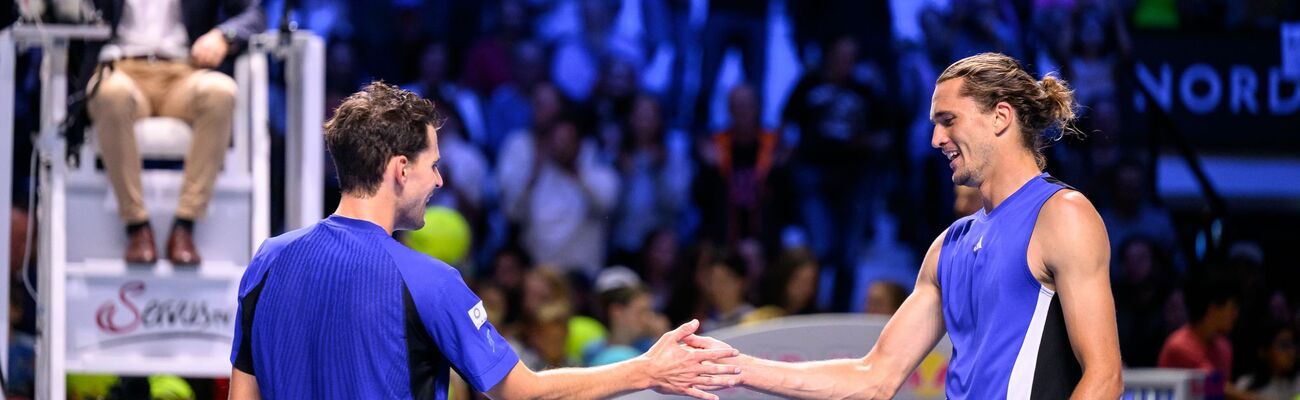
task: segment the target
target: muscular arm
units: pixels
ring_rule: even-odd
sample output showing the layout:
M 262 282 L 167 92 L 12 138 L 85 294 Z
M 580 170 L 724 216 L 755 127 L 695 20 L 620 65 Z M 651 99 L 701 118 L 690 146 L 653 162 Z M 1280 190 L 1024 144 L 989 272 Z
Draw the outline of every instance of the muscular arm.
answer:
M 692 321 L 664 335 L 657 344 L 640 357 L 617 363 L 593 368 L 566 368 L 535 372 L 530 370 L 521 362 L 517 363 L 501 382 L 486 393 L 493 399 L 537 399 L 608 398 L 648 389 L 670 394 L 688 395 L 702 399 L 716 400 L 717 396 L 700 390 L 695 386 L 728 387 L 735 384 L 737 367 L 733 365 L 703 363 L 737 355 L 734 349 L 689 350 L 677 344 L 698 329 L 698 321 Z
M 932 243 L 925 257 L 913 292 L 887 324 L 875 346 L 864 358 L 795 363 L 789 363 L 759 359 L 743 355 L 735 363 L 741 367 L 740 384 L 755 390 L 789 398 L 818 399 L 886 399 L 892 397 L 905 380 L 945 333 L 936 271 L 939 252 L 946 231 Z
M 260 400 L 260 394 L 255 377 L 236 368 L 232 368 L 232 374 L 230 383 L 229 400 Z
M 1041 210 L 1034 234 L 1038 254 L 1051 276 L 1061 303 L 1069 339 L 1083 370 L 1083 376 L 1071 398 L 1077 399 L 1112 399 L 1120 396 L 1122 389 L 1121 365 L 1114 304 L 1109 281 L 1109 243 L 1103 222 L 1093 207 L 1082 194 L 1072 191 L 1061 191 L 1048 201 Z

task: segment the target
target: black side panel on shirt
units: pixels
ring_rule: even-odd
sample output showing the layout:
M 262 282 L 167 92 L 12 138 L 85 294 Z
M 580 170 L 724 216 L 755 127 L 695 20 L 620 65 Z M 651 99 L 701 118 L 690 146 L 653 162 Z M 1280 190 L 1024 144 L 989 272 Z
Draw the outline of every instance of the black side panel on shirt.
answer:
M 241 340 L 239 352 L 235 361 L 234 367 L 250 375 L 256 375 L 254 369 L 251 348 L 252 338 L 251 334 L 256 306 L 263 288 L 270 274 L 270 270 L 263 274 L 262 280 L 241 300 L 240 306 L 243 312 L 239 322 L 243 340 Z
M 1067 184 L 1052 176 L 1048 176 L 1044 178 L 1046 182 L 1057 185 L 1065 189 L 1073 190 L 1078 192 L 1078 190 L 1071 186 Z
M 408 287 L 403 282 L 402 286 L 403 294 L 406 345 L 410 375 L 411 394 L 414 399 L 437 399 L 437 366 L 435 360 L 442 359 L 440 351 L 422 322 Z
M 1037 364 L 1033 380 L 1031 399 L 1068 399 L 1082 377 L 1082 368 L 1075 356 L 1068 335 L 1059 296 L 1053 296 L 1046 318 L 1039 349 Z

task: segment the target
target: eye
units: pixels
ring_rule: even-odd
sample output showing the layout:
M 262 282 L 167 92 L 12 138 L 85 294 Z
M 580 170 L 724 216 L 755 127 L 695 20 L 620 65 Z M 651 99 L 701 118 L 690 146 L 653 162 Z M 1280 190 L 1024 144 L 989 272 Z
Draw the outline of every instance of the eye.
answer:
M 946 117 L 941 120 L 940 123 L 946 127 L 948 127 L 952 126 L 954 118 L 956 117 Z

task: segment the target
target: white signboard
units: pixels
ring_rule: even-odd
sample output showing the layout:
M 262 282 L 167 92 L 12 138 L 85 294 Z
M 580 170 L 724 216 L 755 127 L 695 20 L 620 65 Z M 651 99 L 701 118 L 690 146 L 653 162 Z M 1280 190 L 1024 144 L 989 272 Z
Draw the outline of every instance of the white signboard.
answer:
M 225 376 L 230 372 L 229 354 L 236 320 L 238 277 L 203 277 L 192 275 L 157 276 L 129 274 L 125 276 L 70 276 L 67 286 L 68 367 L 69 371 L 129 374 L 168 373 L 190 376 Z

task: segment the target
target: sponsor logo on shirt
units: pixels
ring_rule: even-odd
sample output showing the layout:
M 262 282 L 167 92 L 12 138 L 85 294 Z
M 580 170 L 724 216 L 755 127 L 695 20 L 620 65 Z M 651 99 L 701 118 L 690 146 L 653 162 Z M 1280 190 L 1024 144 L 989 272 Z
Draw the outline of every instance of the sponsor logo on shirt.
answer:
M 484 323 L 488 321 L 487 314 L 482 301 L 480 301 L 474 306 L 468 310 L 468 314 L 476 329 L 480 329 Z

